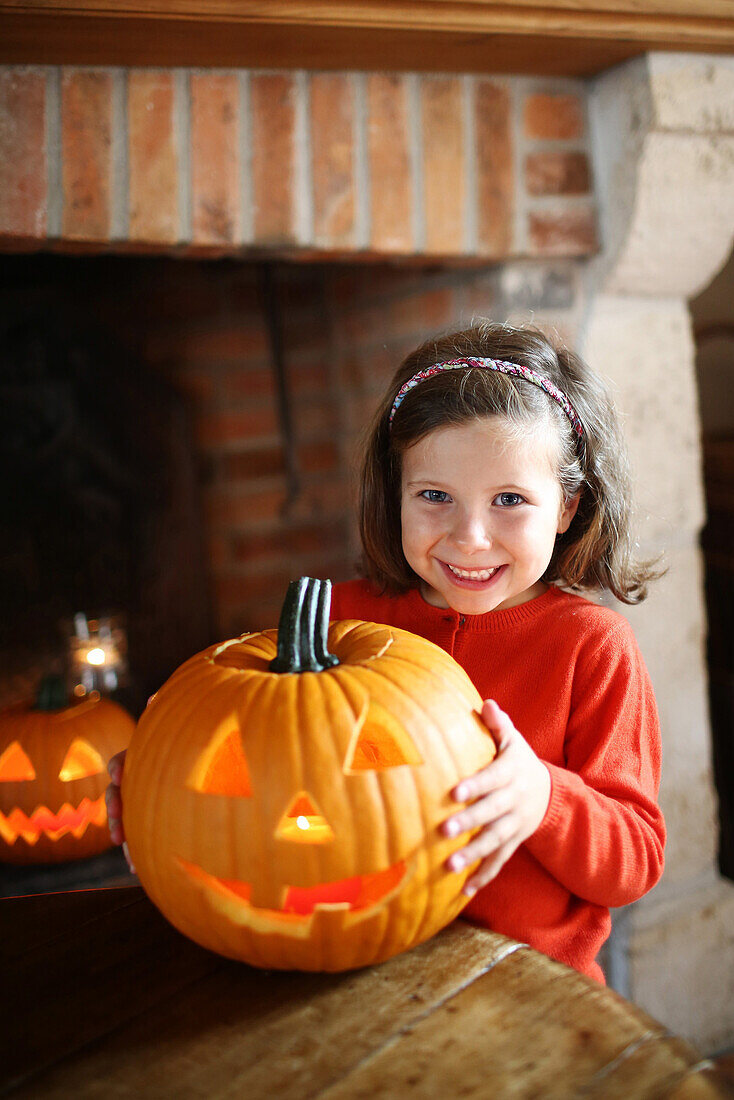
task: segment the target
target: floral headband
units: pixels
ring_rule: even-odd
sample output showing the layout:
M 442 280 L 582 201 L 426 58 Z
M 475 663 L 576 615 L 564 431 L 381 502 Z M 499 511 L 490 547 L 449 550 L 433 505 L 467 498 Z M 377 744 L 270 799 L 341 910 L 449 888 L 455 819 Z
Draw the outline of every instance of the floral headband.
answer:
M 405 383 L 398 392 L 393 403 L 389 418 L 389 423 L 391 427 L 396 412 L 408 392 L 421 382 L 442 371 L 458 369 L 480 368 L 522 378 L 540 387 L 554 400 L 560 405 L 578 436 L 583 439 L 584 429 L 579 416 L 567 396 L 548 379 L 529 368 L 513 363 L 487 358 L 468 357 L 437 363 L 417 373 Z

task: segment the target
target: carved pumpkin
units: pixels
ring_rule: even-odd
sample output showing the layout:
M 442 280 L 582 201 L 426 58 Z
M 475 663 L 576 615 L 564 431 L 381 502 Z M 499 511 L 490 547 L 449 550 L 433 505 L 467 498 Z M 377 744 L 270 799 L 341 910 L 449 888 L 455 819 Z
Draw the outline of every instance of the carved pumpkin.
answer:
M 42 683 L 35 705 L 20 704 L 0 712 L 0 860 L 17 864 L 58 862 L 96 855 L 111 846 L 104 797 L 108 780 L 106 764 L 111 755 L 127 746 L 136 723 L 120 705 L 96 695 L 68 706 L 62 682 L 50 678 Z
M 465 673 L 441 648 L 401 629 L 347 620 L 328 624 L 329 583 L 304 579 L 291 585 L 279 628 L 226 641 L 190 658 L 160 689 L 141 718 L 127 756 L 123 782 L 124 825 L 132 859 L 146 893 L 177 928 L 207 948 L 261 967 L 333 971 L 373 964 L 424 941 L 453 919 L 468 900 L 460 891 L 472 868 L 451 875 L 443 863 L 467 838 L 444 838 L 436 829 L 458 806 L 448 796 L 453 785 L 493 759 L 495 746 L 479 716 L 481 698 Z

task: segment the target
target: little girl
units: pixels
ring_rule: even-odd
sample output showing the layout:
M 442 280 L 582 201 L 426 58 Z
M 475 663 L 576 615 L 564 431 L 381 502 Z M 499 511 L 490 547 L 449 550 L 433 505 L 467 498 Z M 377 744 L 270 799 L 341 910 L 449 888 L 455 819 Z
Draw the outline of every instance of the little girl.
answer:
M 360 520 L 363 578 L 333 586 L 331 618 L 374 621 L 407 629 L 440 645 L 463 666 L 485 701 L 481 716 L 498 744 L 498 755 L 486 769 L 464 779 L 451 793 L 456 802 L 471 803 L 442 824 L 446 835 L 480 830 L 447 864 L 448 873 L 477 864 L 466 884 L 468 919 L 521 941 L 603 982 L 597 955 L 611 928 L 609 908 L 629 904 L 654 886 L 662 874 L 665 828 L 657 801 L 661 751 L 657 711 L 647 671 L 626 618 L 564 589 L 606 589 L 627 604 L 642 600 L 653 569 L 632 560 L 626 461 L 612 403 L 601 381 L 572 353 L 554 348 L 540 331 L 483 323 L 422 344 L 399 368 L 377 413 L 367 445 L 361 480 Z M 113 758 L 108 803 L 113 839 L 121 840 L 120 758 Z

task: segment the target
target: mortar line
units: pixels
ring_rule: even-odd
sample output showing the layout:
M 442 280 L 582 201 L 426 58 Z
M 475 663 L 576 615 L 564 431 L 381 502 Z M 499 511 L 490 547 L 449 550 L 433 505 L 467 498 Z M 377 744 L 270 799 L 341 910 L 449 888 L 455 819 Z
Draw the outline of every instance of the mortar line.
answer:
M 47 217 L 47 237 L 52 238 L 59 238 L 62 232 L 63 210 L 63 153 L 61 135 L 61 98 L 62 66 L 52 66 L 47 69 L 46 94 L 46 136 L 47 178 L 47 199 L 46 203 Z

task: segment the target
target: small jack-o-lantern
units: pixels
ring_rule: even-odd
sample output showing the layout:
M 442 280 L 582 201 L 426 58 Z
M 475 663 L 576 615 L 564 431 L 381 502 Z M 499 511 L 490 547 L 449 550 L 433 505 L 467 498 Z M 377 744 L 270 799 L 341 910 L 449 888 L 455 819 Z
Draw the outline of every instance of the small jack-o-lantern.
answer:
M 353 620 L 328 623 L 329 583 L 304 579 L 291 585 L 279 628 L 230 640 L 192 657 L 163 685 L 142 716 L 128 752 L 123 782 L 124 823 L 131 856 L 147 894 L 177 928 L 201 944 L 224 955 L 269 968 L 340 970 L 376 963 L 426 940 L 455 917 L 468 899 L 460 891 L 470 871 L 450 874 L 443 863 L 467 838 L 445 839 L 437 828 L 457 807 L 448 794 L 457 781 L 492 761 L 496 748 L 480 718 L 481 698 L 460 666 L 440 648 L 404 630 Z
M 111 755 L 127 746 L 136 723 L 121 706 L 96 694 L 68 705 L 62 681 L 50 678 L 42 682 L 35 705 L 20 704 L 0 712 L 0 861 L 22 864 L 66 861 L 96 855 L 111 846 L 104 797 L 107 780 L 106 764 Z

